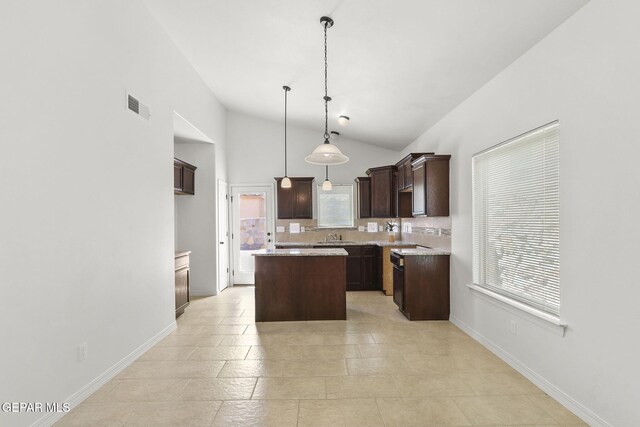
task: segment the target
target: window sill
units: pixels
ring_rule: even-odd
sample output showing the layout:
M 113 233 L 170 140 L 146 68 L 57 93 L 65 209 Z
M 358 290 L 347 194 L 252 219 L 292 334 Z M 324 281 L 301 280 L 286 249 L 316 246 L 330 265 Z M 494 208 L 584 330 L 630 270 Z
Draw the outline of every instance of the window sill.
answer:
M 559 318 L 504 296 L 491 291 L 475 284 L 468 284 L 467 287 L 473 291 L 484 300 L 503 308 L 506 308 L 517 314 L 525 313 L 533 322 L 546 329 L 551 331 L 557 335 L 564 336 L 567 328 L 567 324 L 563 323 Z

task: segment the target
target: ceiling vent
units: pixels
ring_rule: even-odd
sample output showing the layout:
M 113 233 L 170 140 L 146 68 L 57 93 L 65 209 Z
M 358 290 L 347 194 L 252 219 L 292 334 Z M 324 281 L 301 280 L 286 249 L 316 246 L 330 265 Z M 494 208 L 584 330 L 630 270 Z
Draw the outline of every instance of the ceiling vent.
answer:
M 143 118 L 149 121 L 151 114 L 148 106 L 142 103 L 136 98 L 130 94 L 127 94 L 127 106 L 129 110 Z

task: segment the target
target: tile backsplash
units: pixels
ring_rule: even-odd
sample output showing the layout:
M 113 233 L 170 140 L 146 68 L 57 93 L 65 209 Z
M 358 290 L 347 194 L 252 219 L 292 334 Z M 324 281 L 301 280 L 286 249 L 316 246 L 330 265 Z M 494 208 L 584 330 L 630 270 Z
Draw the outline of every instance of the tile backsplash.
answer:
M 447 250 L 451 250 L 451 217 L 424 217 L 422 218 L 390 218 L 356 219 L 354 223 L 354 228 L 347 229 L 343 228 L 327 228 L 317 229 L 317 219 L 276 220 L 276 242 L 316 242 L 323 241 L 331 234 L 337 234 L 342 236 L 342 240 L 351 241 L 384 241 L 388 240 L 389 233 L 385 231 L 380 231 L 373 233 L 367 232 L 368 223 L 377 223 L 378 228 L 385 225 L 387 221 L 399 224 L 394 234 L 396 240 L 412 242 L 421 245 Z M 299 224 L 301 233 L 290 233 L 292 223 Z

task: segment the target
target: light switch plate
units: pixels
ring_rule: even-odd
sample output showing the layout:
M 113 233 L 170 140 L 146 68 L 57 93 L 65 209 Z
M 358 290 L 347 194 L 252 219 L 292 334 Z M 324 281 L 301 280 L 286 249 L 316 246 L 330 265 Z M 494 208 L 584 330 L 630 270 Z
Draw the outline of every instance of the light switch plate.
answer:
M 300 232 L 303 233 L 306 231 L 305 227 L 303 226 L 300 227 Z
M 285 232 L 285 227 L 283 226 L 277 226 L 276 228 L 276 232 L 282 233 Z
M 378 231 L 380 232 L 384 231 L 384 229 L 382 225 L 380 225 Z
M 410 223 L 407 223 L 403 224 L 403 231 L 409 233 L 413 232 L 412 231 L 412 224 Z

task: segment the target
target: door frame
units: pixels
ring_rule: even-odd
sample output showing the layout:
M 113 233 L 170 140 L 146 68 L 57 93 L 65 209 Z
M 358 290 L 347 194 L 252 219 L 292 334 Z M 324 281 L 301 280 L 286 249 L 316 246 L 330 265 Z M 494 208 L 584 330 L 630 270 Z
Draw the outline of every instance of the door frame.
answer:
M 255 187 L 261 187 L 269 190 L 273 198 L 270 211 L 272 220 L 267 222 L 267 230 L 271 232 L 273 237 L 271 244 L 268 246 L 271 248 L 275 247 L 276 212 L 276 183 L 263 183 L 229 184 L 229 191 L 230 200 L 229 207 L 229 221 L 231 234 L 230 257 L 230 266 L 231 270 L 230 281 L 230 286 L 234 286 L 236 255 L 236 241 L 234 234 L 234 229 L 236 218 L 234 217 L 233 200 L 233 196 L 238 188 Z
M 217 183 L 218 213 L 217 229 L 218 253 L 218 274 L 217 293 L 219 293 L 226 288 L 233 285 L 231 278 L 231 272 L 232 266 L 230 262 L 231 258 L 230 241 L 229 228 L 230 230 L 230 209 L 229 186 L 226 181 L 222 179 L 218 179 Z M 220 194 L 225 191 L 227 196 L 223 206 L 220 206 Z M 226 224 L 221 220 L 219 213 L 226 210 Z M 225 250 L 227 263 L 224 266 L 221 259 L 221 255 Z M 226 268 L 226 284 L 223 283 L 225 275 L 223 273 Z M 224 241 L 226 246 L 226 247 L 219 243 Z

